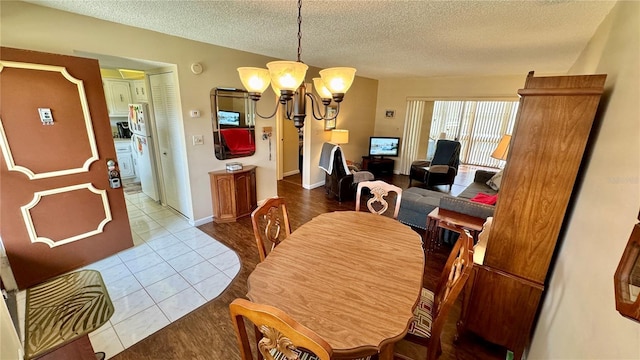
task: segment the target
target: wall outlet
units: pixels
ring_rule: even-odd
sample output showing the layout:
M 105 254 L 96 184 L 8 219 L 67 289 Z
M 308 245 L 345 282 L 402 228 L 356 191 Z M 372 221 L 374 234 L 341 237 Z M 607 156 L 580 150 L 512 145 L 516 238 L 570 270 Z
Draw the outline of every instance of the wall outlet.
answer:
M 198 110 L 190 110 L 190 117 L 193 118 L 199 118 L 200 116 L 200 111 Z
M 203 145 L 204 143 L 204 135 L 195 135 L 192 137 L 193 145 Z

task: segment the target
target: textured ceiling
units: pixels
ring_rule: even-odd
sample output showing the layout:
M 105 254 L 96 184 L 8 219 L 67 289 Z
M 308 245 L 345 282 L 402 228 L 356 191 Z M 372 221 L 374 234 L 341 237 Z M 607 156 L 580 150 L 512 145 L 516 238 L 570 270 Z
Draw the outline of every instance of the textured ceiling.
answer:
M 537 73 L 563 73 L 568 70 L 616 1 L 567 1 L 563 0 L 529 1 L 337 1 L 304 0 L 302 6 L 302 61 L 316 67 L 351 66 L 358 68 L 357 75 L 373 78 L 515 74 L 522 74 L 534 69 Z M 295 0 L 236 1 L 119 1 L 29 0 L 28 2 L 110 21 L 208 43 L 294 61 L 297 49 L 297 6 Z

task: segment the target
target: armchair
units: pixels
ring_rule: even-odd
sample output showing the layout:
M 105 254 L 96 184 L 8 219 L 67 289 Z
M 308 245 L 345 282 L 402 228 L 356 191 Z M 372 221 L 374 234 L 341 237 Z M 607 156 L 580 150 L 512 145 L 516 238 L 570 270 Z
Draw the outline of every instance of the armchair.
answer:
M 412 179 L 425 183 L 426 187 L 438 185 L 449 185 L 450 191 L 458 170 L 461 145 L 459 141 L 443 140 L 439 140 L 436 144 L 436 148 L 434 156 L 431 161 L 421 160 L 417 160 L 413 162 L 410 169 L 409 186 L 411 186 Z
M 340 146 L 328 143 L 324 143 L 319 165 L 325 172 L 325 191 L 328 197 L 336 197 L 339 202 L 350 200 L 354 200 L 358 181 L 364 181 L 373 180 L 373 174 L 367 171 L 360 171 L 352 172 L 352 168 L 348 166 Z

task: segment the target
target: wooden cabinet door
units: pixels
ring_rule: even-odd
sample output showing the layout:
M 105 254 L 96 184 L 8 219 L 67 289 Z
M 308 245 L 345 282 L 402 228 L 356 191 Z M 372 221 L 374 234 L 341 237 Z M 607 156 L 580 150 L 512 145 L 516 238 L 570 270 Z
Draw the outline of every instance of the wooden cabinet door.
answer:
M 235 182 L 236 193 L 237 203 L 237 215 L 238 217 L 249 214 L 253 210 L 252 201 L 252 195 L 251 172 L 247 172 L 249 173 L 240 174 L 236 177 Z
M 135 102 L 147 102 L 148 100 L 147 94 L 145 86 L 145 81 L 143 80 L 135 80 L 131 82 L 132 88 L 132 95 Z
M 129 110 L 128 105 L 132 102 L 131 93 L 128 81 L 120 80 L 108 80 L 104 79 L 109 114 L 111 116 L 127 116 Z
M 135 172 L 132 158 L 131 153 L 118 153 L 117 158 L 118 166 L 120 171 L 120 175 L 122 179 L 135 177 Z
M 214 192 L 215 196 L 213 205 L 217 211 L 214 211 L 214 218 L 222 221 L 231 219 L 235 220 L 236 210 L 236 200 L 234 179 L 232 175 L 227 176 L 216 176 L 214 182 L 215 180 Z

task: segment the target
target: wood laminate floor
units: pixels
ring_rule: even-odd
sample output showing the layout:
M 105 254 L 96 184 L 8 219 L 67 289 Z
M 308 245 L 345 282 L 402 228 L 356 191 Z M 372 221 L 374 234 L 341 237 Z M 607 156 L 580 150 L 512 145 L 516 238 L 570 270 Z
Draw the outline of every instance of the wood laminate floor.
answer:
M 174 359 L 190 359 L 223 360 L 240 358 L 228 310 L 229 302 L 238 297 L 244 297 L 247 291 L 246 281 L 259 259 L 252 231 L 250 217 L 245 217 L 236 222 L 223 224 L 209 223 L 198 228 L 236 251 L 242 261 L 239 275 L 222 295 L 216 299 L 206 303 L 199 308 L 122 352 L 113 358 L 119 360 Z M 339 203 L 333 199 L 326 199 L 323 187 L 310 190 L 304 189 L 294 181 L 279 181 L 278 186 L 278 193 L 287 199 L 290 221 L 293 230 L 320 214 L 331 211 L 350 210 L 355 209 L 355 201 Z M 442 337 L 443 353 L 439 359 L 505 359 L 505 350 L 487 344 L 476 338 L 466 337 L 454 346 L 455 323 L 460 313 L 460 300 L 450 315 Z M 444 247 L 428 257 L 424 280 L 425 287 L 434 288 L 448 254 L 448 248 Z M 452 195 L 464 189 L 464 182 L 472 181 L 473 176 L 471 167 L 466 175 L 461 170 L 459 181 L 452 190 Z M 395 175 L 385 179 L 403 188 L 408 188 L 408 176 Z M 403 344 L 399 346 L 403 354 L 415 356 L 424 349 L 417 347 L 408 347 Z M 417 359 L 424 359 L 424 355 L 420 355 Z

